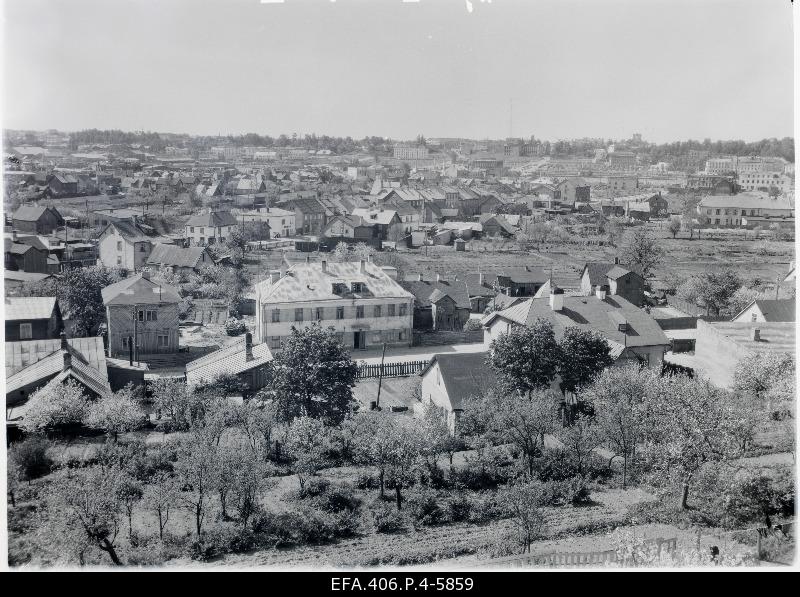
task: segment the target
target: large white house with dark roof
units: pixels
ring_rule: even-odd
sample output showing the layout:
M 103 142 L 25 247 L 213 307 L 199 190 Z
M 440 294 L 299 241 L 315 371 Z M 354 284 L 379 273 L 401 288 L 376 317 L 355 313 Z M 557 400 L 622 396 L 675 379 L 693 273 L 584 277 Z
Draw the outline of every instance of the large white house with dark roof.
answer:
M 368 261 L 336 263 L 324 261 L 316 263 L 302 263 L 293 265 L 290 269 L 270 272 L 270 278 L 256 285 L 256 336 L 259 342 L 266 342 L 271 350 L 279 350 L 284 339 L 290 335 L 292 328 L 302 328 L 318 322 L 324 327 L 333 327 L 344 346 L 351 349 L 362 349 L 379 346 L 385 343 L 389 346 L 410 346 L 412 341 L 412 317 L 414 296 L 402 288 L 390 273 Z
M 195 215 L 188 220 L 185 225 L 185 236 L 189 241 L 191 245 L 200 246 L 216 244 L 225 242 L 232 232 L 238 229 L 238 224 L 236 218 L 228 211 L 211 211 L 211 212 Z

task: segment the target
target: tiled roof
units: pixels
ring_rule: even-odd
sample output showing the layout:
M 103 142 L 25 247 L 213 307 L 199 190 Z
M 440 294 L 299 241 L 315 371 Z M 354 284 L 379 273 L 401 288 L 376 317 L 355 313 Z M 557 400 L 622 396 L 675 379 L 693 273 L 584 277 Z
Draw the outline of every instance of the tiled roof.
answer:
M 421 372 L 419 376 L 424 376 L 434 365 L 438 363 L 444 385 L 453 410 L 463 410 L 464 400 L 472 396 L 478 395 L 484 390 L 496 385 L 496 376 L 486 362 L 487 352 L 478 353 L 444 354 L 436 354 Z
M 39 319 L 48 319 L 52 314 L 56 306 L 57 301 L 56 297 L 5 297 L 5 317 L 6 321 L 32 320 Z
M 244 336 L 241 340 L 186 364 L 186 374 L 187 384 L 191 386 L 210 382 L 222 374 L 238 374 L 263 365 L 271 361 L 273 357 L 271 352 L 266 343 L 252 345 L 252 360 L 246 360 L 246 340 Z
M 256 285 L 256 291 L 262 303 L 275 303 L 334 300 L 341 301 L 343 297 L 333 293 L 333 283 L 346 284 L 349 289 L 351 282 L 362 282 L 366 287 L 366 292 L 352 295 L 356 298 L 388 298 L 409 299 L 413 296 L 372 262 L 365 262 L 365 273 L 360 273 L 360 262 L 328 262 L 326 271 L 322 272 L 321 263 L 300 263 L 292 266 L 285 276 L 273 284 L 268 279 Z
M 564 305 L 562 311 L 554 311 L 549 304 L 549 297 L 532 298 L 502 311 L 489 314 L 483 321 L 485 326 L 498 317 L 522 325 L 532 325 L 536 319 L 542 318 L 552 323 L 556 337 L 560 337 L 566 327 L 574 326 L 598 332 L 608 339 L 629 347 L 642 346 L 668 345 L 670 342 L 655 320 L 643 310 L 636 307 L 620 296 L 607 296 L 605 300 L 601 300 L 595 296 L 576 296 L 564 295 Z M 627 322 L 627 332 L 620 331 L 618 321 Z
M 5 342 L 5 364 L 7 377 L 47 357 L 60 350 L 61 344 L 61 339 L 48 339 L 44 340 L 36 340 L 9 342 Z M 96 369 L 105 374 L 106 369 L 105 352 L 102 337 L 89 337 L 85 338 L 71 338 L 66 341 L 73 353 Z
M 402 287 L 410 292 L 415 296 L 415 307 L 427 308 L 445 296 L 450 296 L 459 308 L 470 309 L 469 295 L 467 291 L 466 283 L 462 281 L 407 281 L 402 283 Z
M 228 211 L 217 211 L 194 215 L 186 222 L 185 226 L 214 227 L 233 226 L 237 225 L 237 219 Z
M 164 284 L 159 284 L 143 277 L 143 273 L 110 285 L 102 289 L 101 294 L 105 305 L 128 305 L 143 304 L 176 303 L 180 302 L 181 298 L 178 292 L 174 287 Z
M 156 244 L 145 262 L 149 265 L 159 265 L 196 268 L 201 262 L 201 258 L 205 255 L 204 264 L 213 265 L 213 261 L 206 248 L 194 246 L 186 248 L 180 247 L 176 245 L 160 244 Z

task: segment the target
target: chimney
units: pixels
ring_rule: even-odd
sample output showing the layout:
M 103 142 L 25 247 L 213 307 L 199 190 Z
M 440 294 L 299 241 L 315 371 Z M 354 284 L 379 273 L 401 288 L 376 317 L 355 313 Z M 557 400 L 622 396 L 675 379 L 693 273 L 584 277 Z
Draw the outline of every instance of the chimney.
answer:
M 604 285 L 600 285 L 596 287 L 596 295 L 599 300 L 603 301 L 606 297 L 609 290 L 608 286 Z
M 364 274 L 366 271 L 366 260 L 362 259 L 361 258 L 359 269 L 360 273 Z
M 245 348 L 246 360 L 249 361 L 253 360 L 252 343 L 252 335 L 249 331 L 245 335 Z
M 16 230 L 12 230 L 12 241 L 15 242 L 17 241 L 18 237 L 17 232 Z
M 618 265 L 619 263 L 619 257 L 615 257 L 614 260 L 615 265 Z
M 558 287 L 552 286 L 550 294 L 550 306 L 553 311 L 559 312 L 563 310 L 564 302 L 564 290 Z
M 63 364 L 62 371 L 66 371 L 70 369 L 71 367 L 71 354 L 68 350 L 63 353 Z
M 759 342 L 761 341 L 760 334 L 760 328 L 753 328 L 752 330 L 752 334 L 751 338 L 753 342 Z
M 321 262 L 321 268 L 322 272 L 327 272 L 327 261 L 326 259 L 322 259 Z
M 142 279 L 149 280 L 150 280 L 150 272 L 148 271 L 142 271 L 141 275 Z
M 423 275 L 422 273 L 418 273 L 418 281 L 423 281 Z
M 60 334 L 60 341 L 61 349 L 64 350 L 68 350 L 68 346 L 67 337 L 64 329 L 63 331 L 63 328 Z
M 271 270 L 270 273 L 270 282 L 272 283 L 276 283 L 280 278 L 280 271 L 278 270 Z

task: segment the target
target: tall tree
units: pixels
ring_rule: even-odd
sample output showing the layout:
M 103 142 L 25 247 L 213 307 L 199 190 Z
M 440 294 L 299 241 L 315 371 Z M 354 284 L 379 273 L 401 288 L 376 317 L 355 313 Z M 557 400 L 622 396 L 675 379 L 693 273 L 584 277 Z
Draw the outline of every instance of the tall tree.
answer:
M 560 344 L 560 359 L 558 371 L 561 378 L 561 384 L 563 391 L 576 392 L 582 387 L 592 383 L 597 376 L 606 368 L 613 364 L 613 360 L 610 355 L 610 347 L 607 340 L 599 333 L 588 330 L 582 330 L 576 326 L 570 326 L 565 329 Z
M 300 330 L 293 329 L 282 348 L 272 361 L 273 381 L 272 387 L 280 415 L 286 421 L 301 416 L 327 419 L 333 423 L 340 423 L 350 411 L 353 403 L 352 389 L 355 384 L 357 368 L 349 353 L 340 343 L 333 328 L 323 329 L 318 323 Z
M 652 274 L 654 269 L 661 261 L 663 257 L 663 251 L 654 235 L 645 227 L 642 226 L 635 229 L 629 236 L 623 250 L 623 257 L 627 263 L 637 267 L 643 278 L 647 278 Z
M 514 326 L 509 332 L 502 334 L 491 342 L 489 364 L 498 376 L 502 384 L 509 389 L 530 396 L 534 391 L 549 387 L 557 373 L 560 361 L 560 354 L 551 323 L 539 317 L 531 326 Z

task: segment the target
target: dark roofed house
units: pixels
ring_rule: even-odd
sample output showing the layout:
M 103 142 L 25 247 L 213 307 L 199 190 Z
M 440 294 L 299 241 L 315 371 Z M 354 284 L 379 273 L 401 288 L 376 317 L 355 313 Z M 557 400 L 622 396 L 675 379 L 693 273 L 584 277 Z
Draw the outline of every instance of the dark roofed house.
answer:
M 459 421 L 463 413 L 467 399 L 474 396 L 479 396 L 482 392 L 491 388 L 496 384 L 496 377 L 487 363 L 487 352 L 477 353 L 445 354 L 434 355 L 431 360 L 421 372 L 422 382 L 421 387 L 422 403 L 435 405 L 440 411 L 452 434 L 458 433 Z
M 185 236 L 193 246 L 202 246 L 225 242 L 234 231 L 238 230 L 238 224 L 236 218 L 228 211 L 210 211 L 210 212 L 194 215 L 185 224 Z
M 644 303 L 644 281 L 641 275 L 629 267 L 618 263 L 598 262 L 586 262 L 581 277 L 581 293 L 588 296 L 595 293 L 599 290 L 605 290 L 607 294 L 620 296 L 637 307 L 641 307 Z
M 253 345 L 251 332 L 247 332 L 244 337 L 225 347 L 187 363 L 186 368 L 186 381 L 188 386 L 195 387 L 211 383 L 223 375 L 235 375 L 246 388 L 246 394 L 254 393 L 266 386 L 269 381 L 268 369 L 267 365 L 274 358 L 266 342 Z
M 415 296 L 414 304 L 413 327 L 417 329 L 434 330 L 462 330 L 469 318 L 471 307 L 467 286 L 464 281 L 446 281 L 437 276 L 437 280 L 433 281 L 418 280 L 401 282 L 401 286 Z
M 54 339 L 58 337 L 63 328 L 63 319 L 57 299 L 53 297 L 7 297 L 5 301 L 5 341 Z
M 64 225 L 64 220 L 60 213 L 54 208 L 29 205 L 23 205 L 16 210 L 12 217 L 13 228 L 22 233 L 50 235 L 59 227 Z
M 796 302 L 794 298 L 788 299 L 757 299 L 753 301 L 731 320 L 733 322 L 796 322 Z
M 40 274 L 51 274 L 48 262 L 48 252 L 45 250 L 38 249 L 32 245 L 16 242 L 12 239 L 4 238 L 4 266 L 6 270 Z
M 78 195 L 78 179 L 74 176 L 70 174 L 65 174 L 57 173 L 49 177 L 47 184 L 51 195 L 55 197 L 73 197 Z
M 175 274 L 187 274 L 199 271 L 200 268 L 214 265 L 213 259 L 207 247 L 181 247 L 176 245 L 166 244 L 156 244 L 153 248 L 146 262 L 146 266 L 157 267 L 162 267 L 170 268 Z

